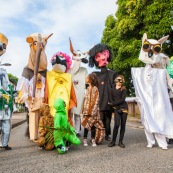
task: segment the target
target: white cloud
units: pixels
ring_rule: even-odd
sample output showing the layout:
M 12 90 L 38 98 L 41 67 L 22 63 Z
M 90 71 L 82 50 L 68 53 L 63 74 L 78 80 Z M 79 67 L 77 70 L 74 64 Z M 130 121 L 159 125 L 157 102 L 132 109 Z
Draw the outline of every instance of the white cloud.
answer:
M 6 67 L 8 72 L 18 77 L 20 77 L 24 67 L 27 63 L 29 54 L 29 47 L 25 40 L 27 36 L 32 33 L 39 32 L 44 34 L 48 34 L 53 33 L 53 36 L 49 39 L 47 44 L 46 51 L 48 59 L 48 63 L 53 54 L 58 51 L 62 51 L 71 54 L 69 50 L 69 35 L 71 38 L 75 49 L 79 49 L 83 51 L 87 51 L 95 44 L 99 43 L 101 39 L 102 34 L 107 16 L 115 13 L 117 7 L 114 1 L 110 0 L 107 1 L 103 0 L 99 0 L 95 1 L 91 0 L 70 0 L 70 2 L 67 0 L 48 0 L 50 1 L 42 0 L 31 0 L 7 0 L 0 3 L 3 8 L 0 12 L 0 24 L 0 32 L 4 33 L 9 39 L 9 44 L 7 48 L 7 52 L 4 56 L 3 62 L 11 61 L 12 65 L 11 67 Z M 50 62 L 48 68 L 51 69 Z

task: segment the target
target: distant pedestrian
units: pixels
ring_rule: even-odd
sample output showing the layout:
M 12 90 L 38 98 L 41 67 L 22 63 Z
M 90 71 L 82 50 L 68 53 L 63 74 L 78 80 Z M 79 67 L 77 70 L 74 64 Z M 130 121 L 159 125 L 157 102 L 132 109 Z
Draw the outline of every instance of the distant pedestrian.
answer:
M 124 77 L 122 75 L 118 75 L 115 80 L 115 88 L 111 88 L 110 91 L 110 100 L 108 104 L 114 109 L 114 124 L 113 135 L 111 143 L 107 146 L 111 147 L 115 146 L 117 136 L 119 128 L 119 126 L 121 126 L 120 131 L 119 144 L 118 144 L 121 148 L 125 148 L 125 145 L 123 144 L 123 140 L 125 132 L 126 121 L 128 112 L 128 106 L 125 100 L 126 96 L 126 89 L 123 85 L 124 81 Z
M 89 85 L 86 90 L 86 94 L 84 100 L 84 104 L 82 112 L 83 116 L 82 123 L 81 123 L 84 128 L 84 135 L 83 144 L 84 146 L 88 146 L 87 135 L 88 137 L 88 131 L 91 131 L 91 138 L 90 143 L 93 147 L 97 146 L 97 141 L 101 142 L 104 138 L 105 134 L 105 130 L 102 121 L 100 120 L 99 107 L 99 99 L 98 82 L 97 77 L 95 73 L 92 73 L 88 75 L 86 79 L 86 83 Z M 98 132 L 99 128 L 101 133 L 97 133 L 98 134 L 100 134 L 100 135 L 96 135 L 96 131 L 97 128 L 97 132 Z M 96 142 L 95 138 L 96 139 L 96 136 L 98 137 L 97 140 Z M 101 139 L 98 140 L 98 139 L 99 138 Z

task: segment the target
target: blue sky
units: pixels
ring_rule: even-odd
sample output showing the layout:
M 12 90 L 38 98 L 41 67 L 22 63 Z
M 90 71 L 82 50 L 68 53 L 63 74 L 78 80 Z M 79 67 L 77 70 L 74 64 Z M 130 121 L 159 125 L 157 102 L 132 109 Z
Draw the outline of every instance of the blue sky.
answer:
M 48 62 L 48 70 L 51 70 L 50 60 L 54 53 L 61 51 L 71 55 L 69 48 L 69 37 L 70 35 L 73 45 L 74 49 L 80 50 L 85 52 L 89 50 L 94 44 L 100 43 L 102 35 L 104 29 L 105 21 L 108 15 L 114 15 L 116 11 L 117 7 L 114 0 L 94 0 L 48 0 L 7 0 L 3 1 L 1 0 L 0 21 L 0 32 L 6 35 L 9 41 L 6 53 L 0 57 L 3 64 L 7 62 L 13 64 L 9 67 L 5 67 L 8 73 L 11 73 L 15 76 L 20 77 L 22 73 L 23 69 L 27 64 L 28 59 L 29 55 L 29 46 L 26 41 L 26 37 L 30 34 L 38 32 L 42 34 L 49 34 L 53 33 L 53 36 L 49 39 L 46 47 L 46 51 Z

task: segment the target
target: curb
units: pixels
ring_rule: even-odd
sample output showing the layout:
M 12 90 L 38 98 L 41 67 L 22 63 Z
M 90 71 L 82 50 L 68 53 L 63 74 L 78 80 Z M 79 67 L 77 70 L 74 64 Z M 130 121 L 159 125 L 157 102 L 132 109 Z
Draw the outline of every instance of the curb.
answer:
M 12 127 L 12 129 L 26 122 L 28 120 L 23 120 L 14 124 L 13 123 L 11 129 Z

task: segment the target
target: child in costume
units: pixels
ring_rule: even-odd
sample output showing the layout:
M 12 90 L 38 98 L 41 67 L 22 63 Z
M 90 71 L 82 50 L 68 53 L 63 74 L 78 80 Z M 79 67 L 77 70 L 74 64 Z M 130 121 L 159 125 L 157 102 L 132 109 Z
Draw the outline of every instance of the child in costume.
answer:
M 168 36 L 163 37 L 158 40 L 152 39 L 148 39 L 145 32 L 142 39 L 142 45 L 139 57 L 139 59 L 147 65 L 145 67 L 137 68 L 132 68 L 132 74 L 133 82 L 135 89 L 136 97 L 136 101 L 140 110 L 141 116 L 141 121 L 143 125 L 147 140 L 148 144 L 147 147 L 151 148 L 155 145 L 156 140 L 160 148 L 166 150 L 168 145 L 166 139 L 167 138 L 173 138 L 173 114 L 172 107 L 170 103 L 170 99 L 168 93 L 168 89 L 167 84 L 171 83 L 171 79 L 169 82 L 167 79 L 167 73 L 166 69 L 156 67 L 162 62 L 165 56 L 162 52 L 161 54 L 162 48 L 162 44 L 167 40 Z
M 112 111 L 109 105 L 108 106 L 109 96 L 109 89 L 114 87 L 114 80 L 117 75 L 118 74 L 114 71 L 110 70 L 106 67 L 111 60 L 111 51 L 109 47 L 107 45 L 103 44 L 97 44 L 89 50 L 89 66 L 92 67 L 95 65 L 96 67 L 100 69 L 100 71 L 94 72 L 96 75 L 99 81 L 99 88 L 98 86 L 99 92 L 99 97 L 100 101 L 99 106 L 100 112 L 100 116 L 106 130 L 106 133 L 105 140 L 109 141 L 112 139 L 108 136 L 111 134 L 111 125 Z
M 87 138 L 88 134 L 88 131 L 91 131 L 91 137 L 90 144 L 94 147 L 98 145 L 95 143 L 100 143 L 102 142 L 105 135 L 105 130 L 102 121 L 100 120 L 99 107 L 99 99 L 98 82 L 97 77 L 95 73 L 92 73 L 88 75 L 86 79 L 86 83 L 89 85 L 86 90 L 86 94 L 84 99 L 84 103 L 82 112 L 83 116 L 82 123 L 81 123 L 84 128 L 84 135 L 83 144 L 84 146 L 88 146 Z M 100 135 L 101 140 L 98 140 L 98 137 L 97 135 L 96 134 L 96 128 L 101 130 L 101 137 Z M 95 140 L 96 138 L 96 136 L 97 136 L 97 140 Z
M 58 151 L 58 153 L 62 154 L 66 152 L 67 150 L 66 142 L 67 142 L 71 143 L 69 144 L 80 145 L 81 142 L 80 141 L 76 135 L 75 130 L 70 124 L 68 121 L 68 118 L 65 107 L 66 105 L 66 104 L 63 99 L 59 98 L 57 98 L 54 103 L 54 107 L 56 111 L 54 118 L 54 144 Z
M 118 145 L 122 148 L 125 148 L 125 144 L 124 146 L 123 141 L 125 130 L 126 122 L 128 110 L 128 106 L 125 100 L 126 98 L 126 90 L 124 86 L 123 85 L 124 81 L 124 77 L 122 75 L 118 75 L 115 80 L 115 88 L 111 88 L 110 93 L 110 100 L 108 104 L 112 107 L 113 107 L 114 111 L 114 124 L 113 135 L 111 143 L 107 146 L 111 147 L 115 146 L 115 144 L 119 128 L 120 124 L 121 124 L 120 132 L 119 143 Z
M 38 140 L 38 144 L 40 148 L 41 147 L 47 150 L 50 150 L 54 148 L 53 132 L 47 128 L 50 127 L 54 127 L 54 119 L 52 115 L 50 113 L 50 108 L 48 104 L 43 104 L 39 110 L 40 114 L 39 127 L 39 136 L 40 136 Z

